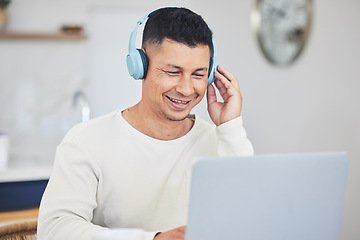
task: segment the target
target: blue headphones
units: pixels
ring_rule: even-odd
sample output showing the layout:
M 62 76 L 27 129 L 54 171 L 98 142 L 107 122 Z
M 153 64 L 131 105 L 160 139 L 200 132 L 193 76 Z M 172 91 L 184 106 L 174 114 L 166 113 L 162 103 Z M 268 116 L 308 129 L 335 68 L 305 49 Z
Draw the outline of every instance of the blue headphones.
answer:
M 148 60 L 146 55 L 143 50 L 135 48 L 135 43 L 137 31 L 138 27 L 147 19 L 150 14 L 156 11 L 160 8 L 154 10 L 147 14 L 138 21 L 134 29 L 131 33 L 129 41 L 129 52 L 126 58 L 127 66 L 129 74 L 136 80 L 145 78 L 147 73 L 148 65 Z M 212 49 L 209 66 L 208 85 L 214 82 L 215 78 L 214 74 L 216 70 L 217 66 L 217 49 L 216 44 L 214 39 L 212 39 Z

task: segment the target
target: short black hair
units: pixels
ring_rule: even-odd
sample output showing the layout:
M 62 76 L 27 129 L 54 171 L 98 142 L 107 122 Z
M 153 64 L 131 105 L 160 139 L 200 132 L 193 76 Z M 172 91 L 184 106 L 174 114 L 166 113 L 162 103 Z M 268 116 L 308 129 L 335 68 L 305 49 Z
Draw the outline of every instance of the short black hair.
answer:
M 203 18 L 199 15 L 186 8 L 167 7 L 165 8 L 161 8 L 150 14 L 144 28 L 142 41 L 143 47 L 147 43 L 154 43 L 161 44 L 164 39 L 167 38 L 186 45 L 190 47 L 195 47 L 199 45 L 207 45 L 212 52 L 212 32 Z

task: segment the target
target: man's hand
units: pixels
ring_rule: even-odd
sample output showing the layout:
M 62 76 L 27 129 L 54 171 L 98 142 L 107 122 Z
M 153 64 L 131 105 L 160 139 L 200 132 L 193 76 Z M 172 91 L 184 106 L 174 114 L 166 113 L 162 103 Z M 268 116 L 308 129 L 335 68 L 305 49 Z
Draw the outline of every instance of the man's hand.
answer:
M 207 93 L 208 110 L 210 117 L 217 127 L 218 126 L 226 122 L 236 118 L 240 116 L 242 104 L 242 98 L 238 81 L 236 77 L 230 72 L 226 69 L 220 65 L 218 65 L 218 72 L 215 72 L 215 79 L 214 83 L 220 94 L 223 99 L 223 102 L 218 102 L 214 86 L 211 84 L 208 86 Z
M 184 240 L 185 236 L 185 234 L 186 226 L 182 226 L 169 231 L 160 233 L 155 236 L 154 240 Z

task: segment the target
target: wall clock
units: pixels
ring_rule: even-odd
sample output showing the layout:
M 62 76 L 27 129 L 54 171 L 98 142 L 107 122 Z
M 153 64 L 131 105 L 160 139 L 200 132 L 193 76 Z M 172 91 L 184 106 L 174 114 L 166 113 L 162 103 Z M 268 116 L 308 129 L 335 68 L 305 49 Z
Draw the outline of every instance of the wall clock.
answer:
M 310 31 L 313 12 L 313 0 L 255 0 L 254 9 L 251 16 L 252 20 L 252 25 L 256 33 L 259 46 L 265 57 L 274 65 L 288 65 L 294 62 L 301 53 L 308 39 Z

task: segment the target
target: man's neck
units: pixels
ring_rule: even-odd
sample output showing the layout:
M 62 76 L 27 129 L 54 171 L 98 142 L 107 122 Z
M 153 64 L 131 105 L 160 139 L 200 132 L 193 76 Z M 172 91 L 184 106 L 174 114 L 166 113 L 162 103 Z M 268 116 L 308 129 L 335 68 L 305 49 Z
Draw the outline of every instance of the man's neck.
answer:
M 163 140 L 173 140 L 183 136 L 187 134 L 192 128 L 194 123 L 194 119 L 190 117 L 182 121 L 173 121 L 168 119 L 164 116 L 161 116 L 161 113 L 157 114 L 150 111 L 142 106 L 140 102 L 138 104 L 132 107 L 125 109 L 122 113 L 122 115 L 127 122 L 138 131 L 146 135 L 156 139 Z

